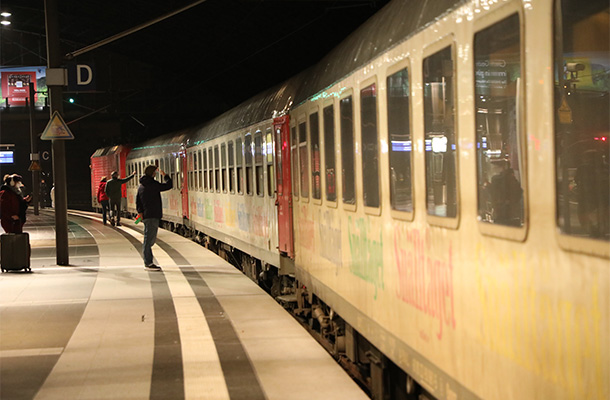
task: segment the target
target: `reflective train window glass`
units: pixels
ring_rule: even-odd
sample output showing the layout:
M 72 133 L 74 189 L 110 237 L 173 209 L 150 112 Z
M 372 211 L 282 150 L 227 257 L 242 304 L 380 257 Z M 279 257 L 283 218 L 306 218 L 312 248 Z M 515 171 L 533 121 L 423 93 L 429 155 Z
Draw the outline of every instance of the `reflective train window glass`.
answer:
M 236 174 L 236 189 L 239 194 L 243 194 L 243 152 L 242 139 L 238 137 L 235 142 L 236 150 L 236 165 L 237 169 Z
M 228 144 L 228 168 L 229 172 L 228 183 L 230 193 L 234 193 L 235 192 L 234 183 L 235 172 L 234 167 L 234 145 L 233 141 L 229 141 Z
M 213 149 L 211 146 L 208 150 L 208 169 L 209 185 L 209 189 L 210 191 L 214 191 L 214 180 L 213 153 Z
M 301 193 L 301 197 L 309 197 L 309 182 L 307 144 L 307 137 L 306 122 L 299 123 L 299 149 L 300 173 Z
M 226 193 L 227 192 L 226 177 L 227 160 L 226 153 L 226 144 L 222 143 L 224 144 L 221 144 L 221 168 L 222 166 L 221 175 L 222 187 L 222 191 Z
M 252 137 L 250 133 L 245 135 L 244 149 L 244 153 L 246 169 L 245 184 L 246 192 L 249 196 L 253 194 L 253 187 L 252 189 L 253 181 L 253 166 L 252 141 Z
M 254 160 L 255 166 L 256 188 L 256 192 L 257 196 L 264 196 L 264 176 L 262 148 L 262 135 L 260 131 L 255 134 L 254 139 Z
M 219 147 L 215 145 L 214 150 L 214 164 L 215 170 L 214 168 L 215 174 L 215 188 L 217 192 L 220 192 L 221 188 L 220 173 L 220 166 Z
M 321 183 L 320 168 L 321 170 L 320 149 L 319 124 L 319 116 L 317 112 L 309 116 L 310 128 L 311 152 L 312 183 L 312 199 L 321 199 Z
M 409 96 L 410 92 L 408 70 L 405 68 L 387 77 L 387 109 L 389 142 L 389 158 L 390 200 L 392 209 L 399 211 L 413 212 L 411 161 L 412 149 L 412 141 L 410 129 L 410 113 Z
M 341 148 L 343 195 L 343 202 L 347 204 L 355 204 L 355 175 L 354 152 L 353 117 L 352 95 L 340 101 L 340 119 L 341 141 Z
M 610 118 L 610 56 L 608 31 L 610 23 L 609 4 L 607 0 L 590 0 L 585 3 L 575 0 L 557 0 L 554 64 L 555 90 L 555 122 L 557 223 L 562 233 L 581 237 L 610 241 L 609 215 L 610 199 L 609 170 L 610 154 L 609 148 Z
M 423 60 L 424 82 L 424 116 L 426 179 L 426 194 L 427 210 L 430 215 L 442 217 L 457 217 L 457 183 L 455 119 L 453 67 L 452 50 L 450 46 Z
M 323 113 L 324 135 L 325 157 L 326 200 L 334 202 L 336 201 L 336 182 L 335 159 L 334 115 L 334 107 L 331 105 L 324 108 Z
M 380 206 L 379 183 L 379 171 L 378 171 L 379 157 L 377 119 L 376 83 L 361 90 L 360 94 L 361 114 L 362 159 L 362 183 L 365 206 L 378 208 Z
M 520 92 L 521 70 L 519 16 L 515 14 L 492 26 L 477 33 L 474 38 L 474 49 L 475 65 L 474 70 L 477 153 L 478 205 L 478 220 L 490 223 L 519 227 L 524 225 L 523 179 L 522 136 L 519 127 L 518 97 Z
M 205 149 L 203 149 L 202 152 L 202 157 L 203 155 L 202 162 L 202 167 L 203 185 L 204 191 L 208 192 L 208 186 L 207 165 L 207 153 Z
M 266 140 L 265 142 L 266 150 L 267 170 L 268 194 L 270 197 L 274 196 L 275 186 L 274 184 L 275 180 L 275 174 L 273 161 L 274 157 L 273 146 L 273 136 L 270 127 L 266 132 Z
M 292 179 L 293 185 L 293 195 L 298 198 L 299 195 L 299 180 L 295 177 L 296 173 L 298 164 L 297 143 L 298 143 L 297 136 L 296 127 L 292 127 L 291 130 L 291 162 L 292 166 L 291 166 L 293 173 Z
M 199 182 L 198 185 L 200 191 L 203 190 L 203 163 L 202 150 L 199 150 L 198 153 L 199 164 L 198 177 Z

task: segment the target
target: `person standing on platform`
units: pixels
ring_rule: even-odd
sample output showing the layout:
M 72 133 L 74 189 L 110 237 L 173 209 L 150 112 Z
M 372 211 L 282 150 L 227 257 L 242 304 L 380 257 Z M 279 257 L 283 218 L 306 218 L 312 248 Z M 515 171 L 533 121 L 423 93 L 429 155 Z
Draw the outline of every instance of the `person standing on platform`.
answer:
M 23 233 L 23 225 L 26 223 L 26 212 L 31 196 L 29 195 L 23 197 L 22 189 L 23 185 L 21 176 L 16 174 L 11 175 L 5 175 L 3 184 L 0 188 L 0 224 L 6 233 Z
M 111 180 L 107 181 L 106 185 L 105 192 L 109 199 L 110 209 L 110 221 L 112 226 L 114 226 L 116 221 L 116 226 L 121 226 L 120 221 L 121 204 L 122 194 L 122 185 L 130 180 L 135 176 L 136 172 L 135 171 L 128 177 L 121 180 L 118 176 L 118 171 L 113 171 L 111 175 Z
M 106 194 L 105 190 L 107 182 L 107 177 L 103 176 L 100 181 L 97 194 L 97 199 L 102 207 L 103 223 L 105 226 L 107 222 L 107 214 L 109 210 L 109 198 Z
M 50 191 L 51 207 L 54 208 L 55 208 L 55 185 L 53 184 L 51 189 Z
M 157 171 L 157 166 L 151 164 L 145 168 L 145 174 L 140 179 L 140 185 L 137 192 L 136 201 L 136 207 L 138 212 L 142 217 L 144 225 L 143 254 L 144 263 L 146 269 L 159 271 L 162 269 L 153 263 L 152 247 L 156 240 L 159 224 L 162 217 L 162 201 L 160 193 L 172 189 L 172 179 L 163 171 L 159 169 L 159 173 L 164 177 L 164 183 L 158 182 L 155 178 Z

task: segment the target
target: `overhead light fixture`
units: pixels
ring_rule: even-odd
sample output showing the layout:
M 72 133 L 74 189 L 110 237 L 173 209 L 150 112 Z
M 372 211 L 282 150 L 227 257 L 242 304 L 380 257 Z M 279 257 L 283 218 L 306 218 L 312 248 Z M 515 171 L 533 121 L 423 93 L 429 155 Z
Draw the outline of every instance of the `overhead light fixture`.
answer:
M 5 25 L 6 26 L 11 24 L 11 22 L 7 20 L 4 20 L 0 21 L 1 26 L 2 25 Z
M 1 11 L 0 16 L 5 17 L 10 17 L 12 14 L 9 12 L 2 12 Z

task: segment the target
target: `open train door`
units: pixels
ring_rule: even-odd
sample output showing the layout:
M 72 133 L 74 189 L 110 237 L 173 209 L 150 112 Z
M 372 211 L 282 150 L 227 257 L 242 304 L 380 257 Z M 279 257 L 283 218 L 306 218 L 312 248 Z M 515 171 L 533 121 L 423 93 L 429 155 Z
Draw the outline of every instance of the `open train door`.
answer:
M 179 184 L 181 185 L 180 190 L 182 201 L 182 214 L 183 218 L 189 218 L 188 184 L 188 163 L 186 149 L 182 148 L 179 154 L 180 159 Z
M 294 258 L 293 232 L 292 186 L 291 180 L 290 139 L 289 115 L 274 119 L 275 147 L 277 194 L 276 205 L 278 209 L 278 230 L 279 252 L 291 258 Z

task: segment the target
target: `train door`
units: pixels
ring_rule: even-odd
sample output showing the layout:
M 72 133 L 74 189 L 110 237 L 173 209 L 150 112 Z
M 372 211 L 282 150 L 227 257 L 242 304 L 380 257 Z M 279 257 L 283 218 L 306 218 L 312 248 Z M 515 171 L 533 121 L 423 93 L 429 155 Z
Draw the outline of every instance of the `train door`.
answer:
M 188 162 L 186 149 L 184 148 L 180 150 L 180 170 L 179 172 L 180 176 L 181 190 L 180 190 L 182 201 L 182 214 L 183 218 L 189 218 L 188 185 Z
M 290 141 L 289 116 L 286 116 L 274 119 L 275 147 L 277 194 L 276 205 L 278 209 L 278 230 L 279 252 L 294 259 L 293 232 L 292 188 L 291 178 Z

